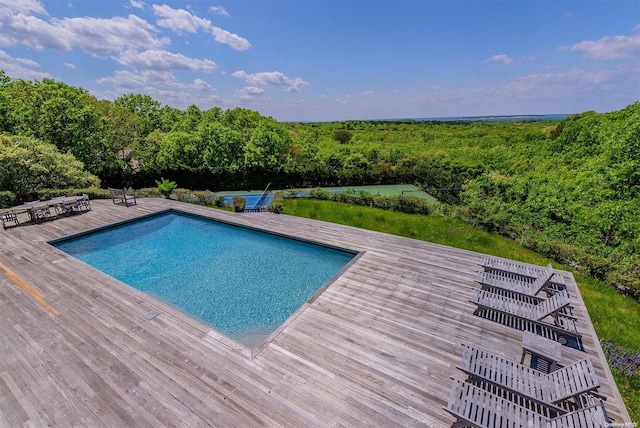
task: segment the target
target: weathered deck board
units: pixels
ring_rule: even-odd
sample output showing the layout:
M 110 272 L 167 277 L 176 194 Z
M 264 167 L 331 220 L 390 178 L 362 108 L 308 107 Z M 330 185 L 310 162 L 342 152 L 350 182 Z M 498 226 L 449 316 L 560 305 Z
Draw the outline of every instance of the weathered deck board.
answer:
M 450 376 L 462 377 L 456 367 L 462 354 L 462 343 L 487 348 L 517 361 L 521 355 L 522 332 L 473 316 L 475 306 L 467 301 L 476 285 L 475 280 L 480 254 L 344 226 L 268 213 L 236 214 L 159 199 L 140 199 L 135 207 L 116 206 L 109 201 L 93 201 L 89 212 L 36 225 L 25 225 L 0 232 L 0 262 L 40 292 L 60 316 L 51 313 L 10 280 L 0 273 L 0 425 L 5 426 L 356 426 L 449 426 L 455 420 L 444 410 L 452 384 Z M 354 263 L 253 358 L 211 328 L 87 266 L 49 245 L 47 241 L 170 208 L 175 208 L 221 220 L 364 252 Z M 620 422 L 630 419 L 610 374 L 571 273 L 563 272 L 586 350 L 593 360 L 610 416 Z M 563 364 L 584 358 L 586 353 L 562 347 Z M 156 307 L 162 314 L 146 321 L 144 315 Z

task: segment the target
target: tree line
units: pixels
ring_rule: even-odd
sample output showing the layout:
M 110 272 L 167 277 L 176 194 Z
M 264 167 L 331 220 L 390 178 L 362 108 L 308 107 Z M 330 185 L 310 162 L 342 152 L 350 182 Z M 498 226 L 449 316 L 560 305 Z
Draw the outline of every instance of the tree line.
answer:
M 270 181 L 275 188 L 404 183 L 415 183 L 452 208 L 446 211 L 484 228 L 506 235 L 575 269 L 604 280 L 625 293 L 640 298 L 640 197 L 640 101 L 611 113 L 586 112 L 557 121 L 479 122 L 355 121 L 312 123 L 282 123 L 245 108 L 200 110 L 195 104 L 183 110 L 164 105 L 146 95 L 128 94 L 111 101 L 97 99 L 86 90 L 49 79 L 31 81 L 10 78 L 0 70 L 0 188 L 24 200 L 44 188 L 108 186 L 137 188 L 153 186 L 161 176 L 177 182 L 180 187 L 203 190 L 263 188 Z

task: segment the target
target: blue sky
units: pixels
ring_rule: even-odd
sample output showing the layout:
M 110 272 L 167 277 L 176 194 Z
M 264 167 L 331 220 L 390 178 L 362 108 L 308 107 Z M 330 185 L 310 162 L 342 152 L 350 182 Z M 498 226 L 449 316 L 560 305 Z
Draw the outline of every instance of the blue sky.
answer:
M 183 109 L 192 103 L 203 109 L 245 107 L 282 121 L 314 121 L 523 114 L 577 113 L 589 110 L 604 112 L 620 109 L 640 99 L 640 1 L 552 1 L 532 0 L 492 1 L 312 0 L 210 1 L 70 0 L 64 1 L 0 0 L 0 67 L 11 77 L 35 80 L 50 78 L 84 88 L 102 100 L 130 93 L 147 94 L 164 104 Z

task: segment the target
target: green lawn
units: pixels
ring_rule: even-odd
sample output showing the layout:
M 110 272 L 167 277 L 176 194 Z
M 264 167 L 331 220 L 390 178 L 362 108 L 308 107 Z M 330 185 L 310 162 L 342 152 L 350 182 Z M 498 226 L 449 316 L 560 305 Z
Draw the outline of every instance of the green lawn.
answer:
M 552 262 L 543 256 L 520 246 L 517 242 L 476 228 L 459 220 L 448 217 L 440 217 L 413 215 L 327 201 L 303 199 L 285 199 L 285 208 L 286 214 L 353 226 L 474 251 L 487 254 L 542 265 Z M 625 348 L 632 353 L 640 353 L 640 303 L 624 296 L 599 281 L 575 275 L 582 296 L 598 336 Z M 633 421 L 640 421 L 640 389 L 637 381 L 640 373 L 636 373 L 630 380 L 614 371 L 615 379 Z M 552 263 L 556 268 L 571 271 L 568 266 Z
M 321 190 L 332 191 L 343 191 L 350 190 L 367 191 L 373 195 L 388 196 L 395 196 L 400 195 L 413 196 L 427 200 L 433 204 L 440 204 L 437 200 L 430 195 L 411 184 L 393 184 L 391 185 L 372 185 L 354 186 L 332 187 L 322 187 Z M 219 191 L 215 194 L 226 196 L 226 195 L 249 194 L 262 194 L 265 190 L 238 190 L 234 191 Z M 280 189 L 285 192 L 290 189 Z M 309 189 L 295 189 L 302 191 Z M 274 191 L 278 191 L 279 189 L 271 189 Z

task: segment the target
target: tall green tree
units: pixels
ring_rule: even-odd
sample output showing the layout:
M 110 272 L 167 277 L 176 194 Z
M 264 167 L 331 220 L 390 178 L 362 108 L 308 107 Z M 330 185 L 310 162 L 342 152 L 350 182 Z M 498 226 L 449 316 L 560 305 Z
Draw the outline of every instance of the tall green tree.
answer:
M 148 95 L 135 94 L 131 93 L 119 97 L 114 100 L 113 105 L 124 108 L 134 114 L 140 122 L 141 126 L 141 133 L 143 137 L 145 137 L 155 130 L 161 128 L 161 104 Z
M 82 163 L 69 153 L 60 153 L 54 145 L 46 143 L 31 137 L 7 136 L 0 135 L 0 186 L 0 190 L 7 190 L 16 193 L 20 199 L 26 199 L 32 197 L 39 190 L 47 188 L 59 189 L 73 187 L 81 188 L 99 186 L 99 178 L 85 171 Z
M 291 140 L 286 130 L 275 124 L 265 120 L 256 127 L 253 132 L 251 138 L 245 147 L 245 166 L 252 168 L 270 169 L 276 171 L 282 169 L 289 161 Z

